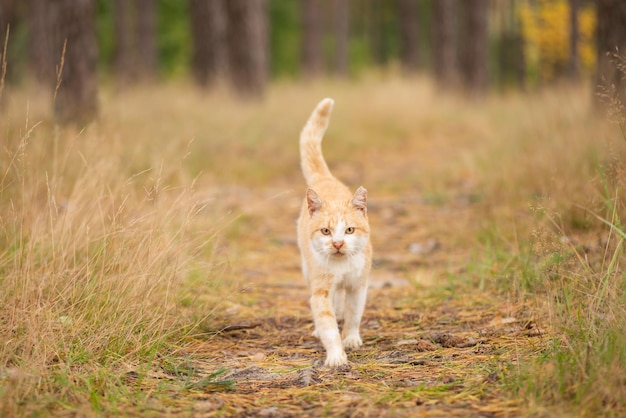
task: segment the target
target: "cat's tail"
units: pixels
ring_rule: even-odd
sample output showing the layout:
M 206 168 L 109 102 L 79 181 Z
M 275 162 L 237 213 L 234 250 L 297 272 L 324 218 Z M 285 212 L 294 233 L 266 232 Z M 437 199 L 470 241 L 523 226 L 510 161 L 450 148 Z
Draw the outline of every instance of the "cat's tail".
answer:
M 307 184 L 310 184 L 317 177 L 331 176 L 330 171 L 323 157 L 321 149 L 321 143 L 325 132 L 328 126 L 332 109 L 334 104 L 333 100 L 329 98 L 324 98 L 316 107 L 312 113 L 300 134 L 300 144 L 301 166 Z

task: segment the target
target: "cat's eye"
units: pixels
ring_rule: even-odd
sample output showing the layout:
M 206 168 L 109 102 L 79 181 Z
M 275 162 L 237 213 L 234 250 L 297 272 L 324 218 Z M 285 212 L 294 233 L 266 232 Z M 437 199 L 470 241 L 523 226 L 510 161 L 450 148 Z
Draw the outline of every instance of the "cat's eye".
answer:
M 330 235 L 331 233 L 330 229 L 326 228 L 323 228 L 320 230 L 323 235 Z
M 355 228 L 353 227 L 348 227 L 345 231 L 346 234 L 353 234 L 355 230 Z

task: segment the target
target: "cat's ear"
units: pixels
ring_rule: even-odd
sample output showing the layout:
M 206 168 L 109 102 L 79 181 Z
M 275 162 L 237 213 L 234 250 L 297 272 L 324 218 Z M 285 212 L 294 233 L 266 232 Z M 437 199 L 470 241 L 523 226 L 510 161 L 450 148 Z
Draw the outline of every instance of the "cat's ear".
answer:
M 309 213 L 311 216 L 322 207 L 323 202 L 319 195 L 312 189 L 308 188 L 306 193 L 306 197 L 308 208 Z
M 351 204 L 357 209 L 363 212 L 364 216 L 367 214 L 367 190 L 361 186 L 357 190 L 351 200 Z

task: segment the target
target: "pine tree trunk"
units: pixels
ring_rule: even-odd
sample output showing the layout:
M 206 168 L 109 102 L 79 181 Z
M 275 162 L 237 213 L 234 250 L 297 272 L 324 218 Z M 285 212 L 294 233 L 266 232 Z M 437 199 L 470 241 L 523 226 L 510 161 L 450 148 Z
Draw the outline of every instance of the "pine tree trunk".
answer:
M 596 4 L 597 16 L 597 56 L 598 62 L 594 85 L 603 87 L 612 98 L 621 101 L 622 109 L 622 114 L 626 114 L 626 7 L 626 3 L 622 0 L 597 0 Z M 602 99 L 596 103 L 599 105 L 603 104 Z M 615 56 L 619 54 L 620 58 Z
M 0 37 L 3 45 L 6 38 L 7 31 L 10 25 L 12 27 L 15 20 L 15 0 L 0 0 Z
M 301 0 L 302 43 L 302 57 L 301 61 L 302 71 L 305 76 L 312 77 L 318 76 L 322 73 L 324 65 L 322 44 L 323 26 L 320 0 Z
M 61 53 L 62 43 L 54 23 L 57 19 L 58 7 L 53 6 L 48 0 L 28 0 L 26 11 L 26 15 L 28 35 L 28 65 L 30 72 L 38 82 L 53 89 L 57 79 L 57 75 L 56 71 L 61 59 Z
M 436 0 L 432 2 L 433 24 L 433 56 L 435 76 L 440 87 L 446 89 L 452 89 L 457 87 L 459 80 L 459 73 L 457 57 L 457 34 L 456 30 L 457 4 L 457 0 Z
M 15 50 L 14 45 L 14 41 L 17 27 L 16 4 L 15 0 L 0 0 L 0 62 L 4 60 L 7 64 L 5 68 L 4 80 L 0 81 L 0 85 L 4 86 L 4 82 L 10 80 L 14 74 L 14 66 L 12 60 L 13 51 Z M 0 100 L 2 97 L 2 92 L 0 89 Z M 5 50 L 5 40 L 7 44 Z M 0 77 L 4 76 L 0 73 Z
M 244 96 L 259 97 L 263 94 L 266 86 L 268 65 L 267 42 L 267 12 L 264 0 L 225 0 L 227 22 L 226 26 L 228 53 L 228 70 L 232 84 L 236 91 Z
M 201 86 L 207 86 L 213 83 L 218 76 L 225 70 L 226 65 L 225 58 L 226 60 L 224 45 L 225 31 L 224 0 L 191 0 L 190 6 L 191 29 L 193 46 L 192 55 L 192 73 L 197 84 Z
M 397 9 L 400 33 L 400 55 L 402 64 L 406 72 L 414 72 L 418 69 L 419 63 L 419 26 L 418 15 L 420 2 L 417 0 L 397 0 Z
M 348 73 L 349 49 L 348 50 L 349 42 L 349 0 L 334 0 L 334 24 L 335 46 L 335 72 L 338 77 L 347 77 Z
M 136 0 L 136 18 L 137 25 L 136 29 L 137 69 L 140 78 L 147 80 L 154 80 L 157 74 L 158 58 L 156 38 L 157 22 L 157 17 L 156 0 Z
M 135 12 L 133 2 L 128 0 L 115 0 L 114 5 L 115 54 L 114 61 L 116 80 L 122 85 L 126 85 L 136 80 L 136 65 L 135 60 L 136 56 L 134 48 L 135 40 L 134 34 L 135 32 L 134 18 Z
M 464 0 L 462 10 L 462 37 L 463 43 L 461 49 L 461 69 L 463 85 L 470 94 L 482 94 L 487 90 L 488 84 L 489 47 L 487 14 L 488 10 L 489 0 Z
M 368 35 L 370 47 L 370 54 L 372 59 L 372 63 L 377 66 L 382 67 L 387 63 L 387 53 L 388 53 L 385 36 L 385 4 L 379 0 L 366 0 L 365 4 L 368 10 Z
M 62 69 L 60 75 L 60 81 L 54 106 L 56 120 L 62 123 L 74 123 L 80 125 L 86 124 L 95 118 L 98 112 L 97 89 L 97 46 L 95 26 L 95 0 L 57 0 L 52 3 L 57 10 L 51 15 L 55 17 L 53 27 L 58 31 L 66 46 L 65 52 L 62 58 Z M 58 56 L 62 55 L 59 50 Z

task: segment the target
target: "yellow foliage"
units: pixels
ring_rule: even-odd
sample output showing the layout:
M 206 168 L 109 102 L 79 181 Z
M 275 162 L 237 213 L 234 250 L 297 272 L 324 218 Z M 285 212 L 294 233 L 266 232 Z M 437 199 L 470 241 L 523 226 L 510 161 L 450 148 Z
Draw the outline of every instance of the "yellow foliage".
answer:
M 518 12 L 520 18 L 522 34 L 525 44 L 525 51 L 527 64 L 532 72 L 536 73 L 541 80 L 551 80 L 562 74 L 567 67 L 570 56 L 569 40 L 570 36 L 570 26 L 569 22 L 570 4 L 565 0 L 542 0 L 533 3 L 527 2 L 520 4 Z M 579 33 L 578 47 L 581 70 L 586 73 L 593 71 L 595 63 L 595 47 L 593 39 L 596 22 L 595 14 L 592 6 L 586 6 L 578 10 Z
M 596 57 L 595 39 L 594 35 L 596 28 L 596 16 L 594 10 L 590 5 L 581 10 L 578 16 L 579 26 L 579 40 L 578 45 L 580 61 L 583 71 L 590 73 L 595 69 Z

